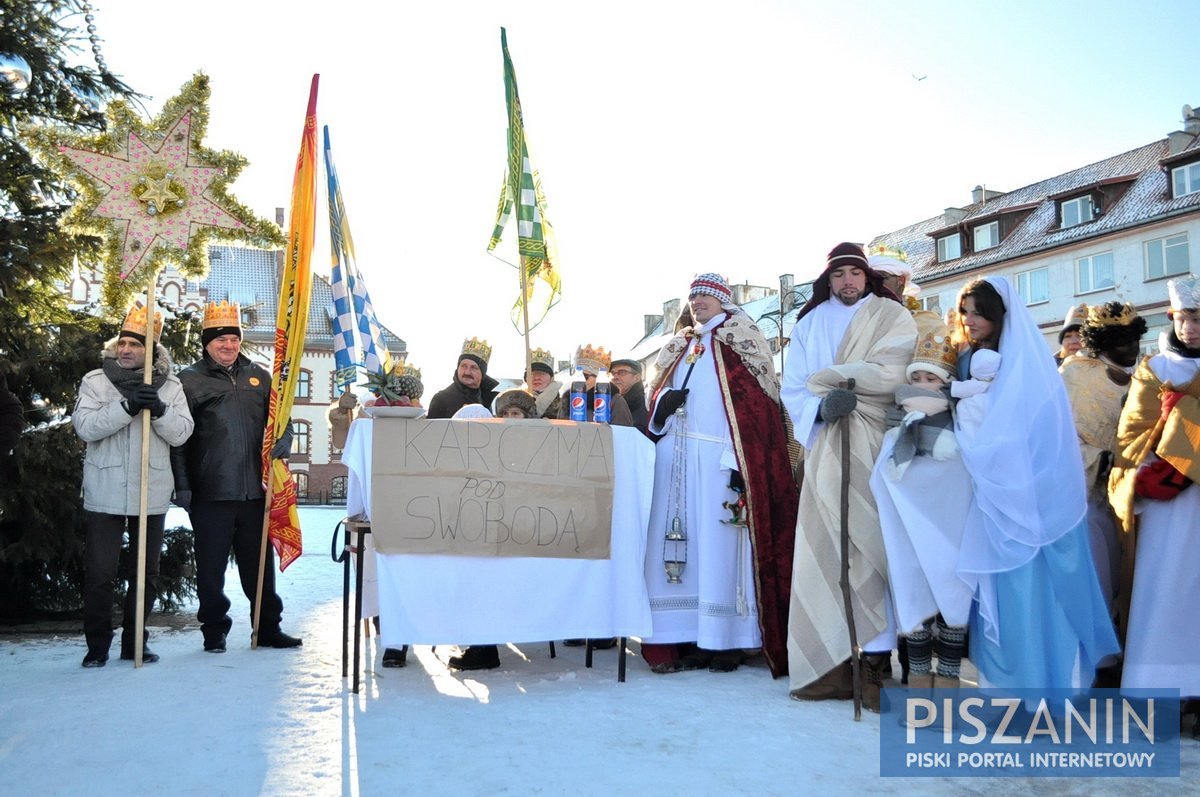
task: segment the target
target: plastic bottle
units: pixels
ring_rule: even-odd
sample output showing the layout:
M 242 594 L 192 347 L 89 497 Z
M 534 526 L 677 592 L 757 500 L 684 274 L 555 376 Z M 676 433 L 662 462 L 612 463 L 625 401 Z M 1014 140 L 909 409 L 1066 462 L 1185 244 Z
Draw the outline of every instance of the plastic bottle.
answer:
M 570 390 L 570 419 L 574 421 L 583 422 L 587 421 L 587 386 L 582 366 L 576 366 L 573 375 Z
M 606 367 L 599 368 L 594 390 L 593 415 L 593 421 L 599 423 L 611 423 L 611 384 Z

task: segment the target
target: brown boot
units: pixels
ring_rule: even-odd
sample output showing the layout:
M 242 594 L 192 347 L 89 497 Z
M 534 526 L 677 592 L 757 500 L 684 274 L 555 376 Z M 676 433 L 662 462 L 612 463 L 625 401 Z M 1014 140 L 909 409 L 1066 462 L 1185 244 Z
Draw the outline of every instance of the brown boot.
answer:
M 957 677 L 947 677 L 939 675 L 935 675 L 933 681 L 933 687 L 938 689 L 951 688 L 955 689 L 960 688 L 960 679 Z
M 851 662 L 847 660 L 808 685 L 790 692 L 790 696 L 794 699 L 804 701 L 837 700 L 850 700 L 853 696 L 853 680 Z
M 909 689 L 929 689 L 933 688 L 934 680 L 933 672 L 917 673 L 910 671 L 907 684 Z
M 862 686 L 862 707 L 874 713 L 880 713 L 882 684 L 885 667 L 890 661 L 890 653 L 881 653 L 863 654 L 861 660 Z

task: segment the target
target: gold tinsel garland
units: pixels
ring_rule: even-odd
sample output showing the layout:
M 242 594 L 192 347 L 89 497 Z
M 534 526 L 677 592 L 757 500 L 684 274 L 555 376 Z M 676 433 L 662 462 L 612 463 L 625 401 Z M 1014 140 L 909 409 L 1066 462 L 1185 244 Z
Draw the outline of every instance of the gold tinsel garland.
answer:
M 160 114 L 149 124 L 124 100 L 113 100 L 106 109 L 108 125 L 104 133 L 82 136 L 59 127 L 26 127 L 22 132 L 31 147 L 52 170 L 69 180 L 79 191 L 79 199 L 60 220 L 60 226 L 69 233 L 100 236 L 103 240 L 102 257 L 104 275 L 103 301 L 111 310 L 123 312 L 133 294 L 140 292 L 150 276 L 173 262 L 188 279 L 203 279 L 209 271 L 208 246 L 211 240 L 236 240 L 261 248 L 285 247 L 287 241 L 275 223 L 257 216 L 228 193 L 228 187 L 248 163 L 238 152 L 211 150 L 201 145 L 208 126 L 209 77 L 199 72 L 166 102 Z M 121 274 L 128 224 L 122 225 L 123 219 L 95 215 L 101 203 L 113 189 L 86 172 L 62 150 L 69 148 L 127 160 L 131 133 L 157 152 L 166 138 L 185 116 L 190 116 L 187 159 L 190 166 L 219 168 L 201 196 L 244 226 L 235 230 L 198 223 L 182 248 L 155 237 L 151 249 L 128 274 Z M 188 197 L 187 187 L 152 165 L 145 172 L 158 185 L 138 184 L 129 193 L 140 200 L 153 187 L 159 194 L 179 198 L 176 207 L 163 206 L 161 213 L 178 216 Z M 130 247 L 137 251 L 137 240 Z

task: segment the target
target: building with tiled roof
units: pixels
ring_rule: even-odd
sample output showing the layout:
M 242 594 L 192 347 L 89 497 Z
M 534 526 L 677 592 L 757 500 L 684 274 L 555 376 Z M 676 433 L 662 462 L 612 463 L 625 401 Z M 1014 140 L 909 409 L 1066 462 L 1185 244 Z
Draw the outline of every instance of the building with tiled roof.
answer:
M 326 418 L 327 409 L 340 393 L 334 383 L 332 288 L 327 278 L 314 274 L 301 368 L 292 415 L 295 438 L 290 464 L 302 500 L 315 503 L 339 502 L 345 499 L 346 470 L 340 461 L 341 451 L 333 447 Z M 172 267 L 166 268 L 159 277 L 160 303 L 168 310 L 201 312 L 208 302 L 237 301 L 242 311 L 243 351 L 249 358 L 270 370 L 272 364 L 282 252 L 226 246 L 209 247 L 210 273 L 203 281 L 188 280 Z M 101 293 L 101 274 L 81 268 L 64 287 L 70 294 L 72 307 L 98 306 Z M 403 359 L 408 352 L 404 341 L 385 328 L 383 333 L 390 353 Z
M 1193 255 L 1200 232 L 1200 113 L 1185 105 L 1184 129 L 1138 148 L 1009 192 L 974 189 L 971 203 L 874 238 L 867 247 L 885 246 L 906 252 L 925 307 L 943 314 L 952 307 L 958 290 L 974 278 L 997 274 L 1010 278 L 1024 299 L 1053 351 L 1067 310 L 1073 306 L 1111 301 L 1133 302 L 1150 326 L 1143 347 L 1151 348 L 1160 330 L 1166 327 L 1167 279 L 1192 272 L 1198 255 Z

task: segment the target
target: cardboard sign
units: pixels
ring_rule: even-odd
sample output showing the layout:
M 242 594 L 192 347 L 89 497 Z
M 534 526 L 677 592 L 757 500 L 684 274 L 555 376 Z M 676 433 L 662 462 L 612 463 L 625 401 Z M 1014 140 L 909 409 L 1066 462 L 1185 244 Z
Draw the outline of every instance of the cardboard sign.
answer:
M 611 429 L 607 425 L 550 420 L 441 420 L 376 418 L 373 423 L 371 513 L 376 549 L 383 553 L 605 559 L 610 556 L 614 458 Z

